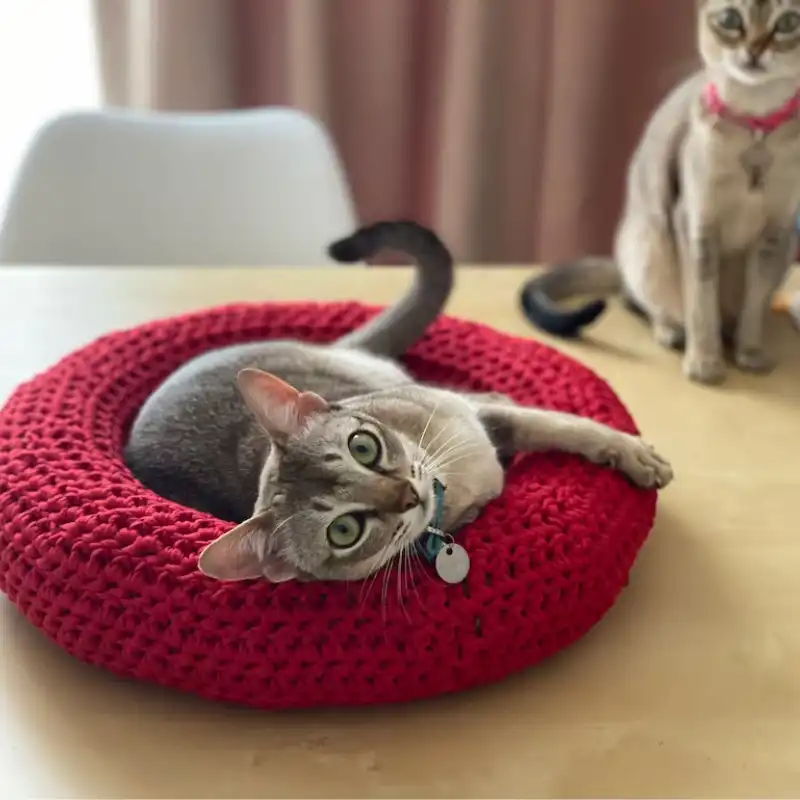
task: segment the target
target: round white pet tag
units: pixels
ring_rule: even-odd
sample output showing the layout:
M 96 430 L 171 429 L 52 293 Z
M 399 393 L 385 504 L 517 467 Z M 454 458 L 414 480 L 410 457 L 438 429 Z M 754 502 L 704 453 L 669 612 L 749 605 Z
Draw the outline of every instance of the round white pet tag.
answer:
M 450 542 L 441 547 L 435 559 L 435 569 L 440 578 L 449 584 L 456 584 L 462 582 L 469 573 L 470 565 L 470 559 L 466 550 L 457 543 Z

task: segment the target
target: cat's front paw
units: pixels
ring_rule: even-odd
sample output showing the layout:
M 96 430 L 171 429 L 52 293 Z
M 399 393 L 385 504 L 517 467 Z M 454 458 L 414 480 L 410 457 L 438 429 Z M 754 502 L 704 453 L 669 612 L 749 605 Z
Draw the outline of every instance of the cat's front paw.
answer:
M 721 383 L 725 380 L 726 369 L 724 361 L 720 358 L 716 356 L 703 356 L 693 353 L 688 353 L 684 359 L 683 364 L 683 369 L 684 373 L 690 380 L 707 385 L 716 385 Z
M 643 488 L 663 488 L 671 482 L 674 476 L 673 470 L 669 462 L 656 452 L 654 448 L 639 437 L 631 436 L 627 438 L 626 446 L 617 455 L 615 466 L 637 486 Z
M 738 348 L 735 353 L 735 362 L 737 367 L 744 371 L 764 374 L 773 370 L 775 366 L 775 362 L 762 348 Z
M 665 349 L 681 351 L 685 348 L 685 332 L 682 327 L 673 324 L 669 322 L 660 321 L 654 322 L 652 328 L 654 337 L 657 343 Z

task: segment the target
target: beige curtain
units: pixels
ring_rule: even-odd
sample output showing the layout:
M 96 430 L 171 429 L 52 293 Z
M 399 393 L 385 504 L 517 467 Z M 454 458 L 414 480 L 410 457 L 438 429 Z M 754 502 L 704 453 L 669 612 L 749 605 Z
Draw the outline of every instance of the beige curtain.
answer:
M 361 218 L 409 216 L 436 227 L 463 260 L 487 262 L 553 261 L 589 252 L 608 252 L 621 201 L 625 166 L 652 105 L 693 65 L 694 0 L 282 0 L 95 0 L 105 93 L 109 104 L 165 109 L 202 110 L 278 104 L 298 106 L 318 116 L 330 128 L 345 162 Z

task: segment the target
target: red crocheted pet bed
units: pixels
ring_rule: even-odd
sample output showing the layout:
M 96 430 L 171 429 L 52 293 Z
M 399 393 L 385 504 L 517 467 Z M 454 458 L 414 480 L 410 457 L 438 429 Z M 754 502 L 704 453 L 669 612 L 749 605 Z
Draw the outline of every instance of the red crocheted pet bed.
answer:
M 467 547 L 473 564 L 465 582 L 450 586 L 420 565 L 398 591 L 396 575 L 370 583 L 220 583 L 202 576 L 196 566 L 200 549 L 231 525 L 159 498 L 136 481 L 121 460 L 122 444 L 137 409 L 156 385 L 183 362 L 208 348 L 260 338 L 288 337 L 327 342 L 362 324 L 376 310 L 356 304 L 274 304 L 225 307 L 157 322 L 104 336 L 17 389 L 0 414 L 0 587 L 34 625 L 73 656 L 117 673 L 222 700 L 264 708 L 381 703 L 423 698 L 491 682 L 537 662 L 575 641 L 603 616 L 626 583 L 632 563 L 652 524 L 657 493 L 635 489 L 618 473 L 563 454 L 521 456 L 509 468 L 506 489 L 459 538 Z M 443 317 L 407 357 L 406 364 L 419 379 L 507 393 L 518 401 L 585 414 L 630 432 L 636 431 L 629 415 L 609 387 L 586 368 L 540 344 L 503 335 L 476 324 Z

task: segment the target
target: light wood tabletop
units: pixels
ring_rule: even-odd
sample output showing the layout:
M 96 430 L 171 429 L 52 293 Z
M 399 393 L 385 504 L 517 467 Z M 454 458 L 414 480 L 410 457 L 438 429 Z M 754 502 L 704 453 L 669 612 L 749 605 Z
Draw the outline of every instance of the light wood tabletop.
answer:
M 712 389 L 689 384 L 681 377 L 679 356 L 656 348 L 641 322 L 615 305 L 582 342 L 549 342 L 588 364 L 612 384 L 647 436 L 674 464 L 677 479 L 661 496 L 656 528 L 637 561 L 630 585 L 601 624 L 579 643 L 548 662 L 495 686 L 424 703 L 357 710 L 269 714 L 222 706 L 146 685 L 124 681 L 70 659 L 24 621 L 5 598 L 0 599 L 0 797 L 4 800 L 31 798 L 494 797 L 800 797 L 800 476 L 800 372 L 800 336 L 782 316 L 771 327 L 781 366 L 767 378 L 731 372 L 726 385 Z M 348 268 L 269 270 L 0 267 L 0 403 L 17 384 L 73 349 L 110 330 L 185 311 L 240 300 L 359 299 L 372 303 L 391 303 L 410 279 L 408 270 Z M 462 268 L 448 312 L 522 336 L 538 337 L 518 311 L 518 291 L 530 270 Z

